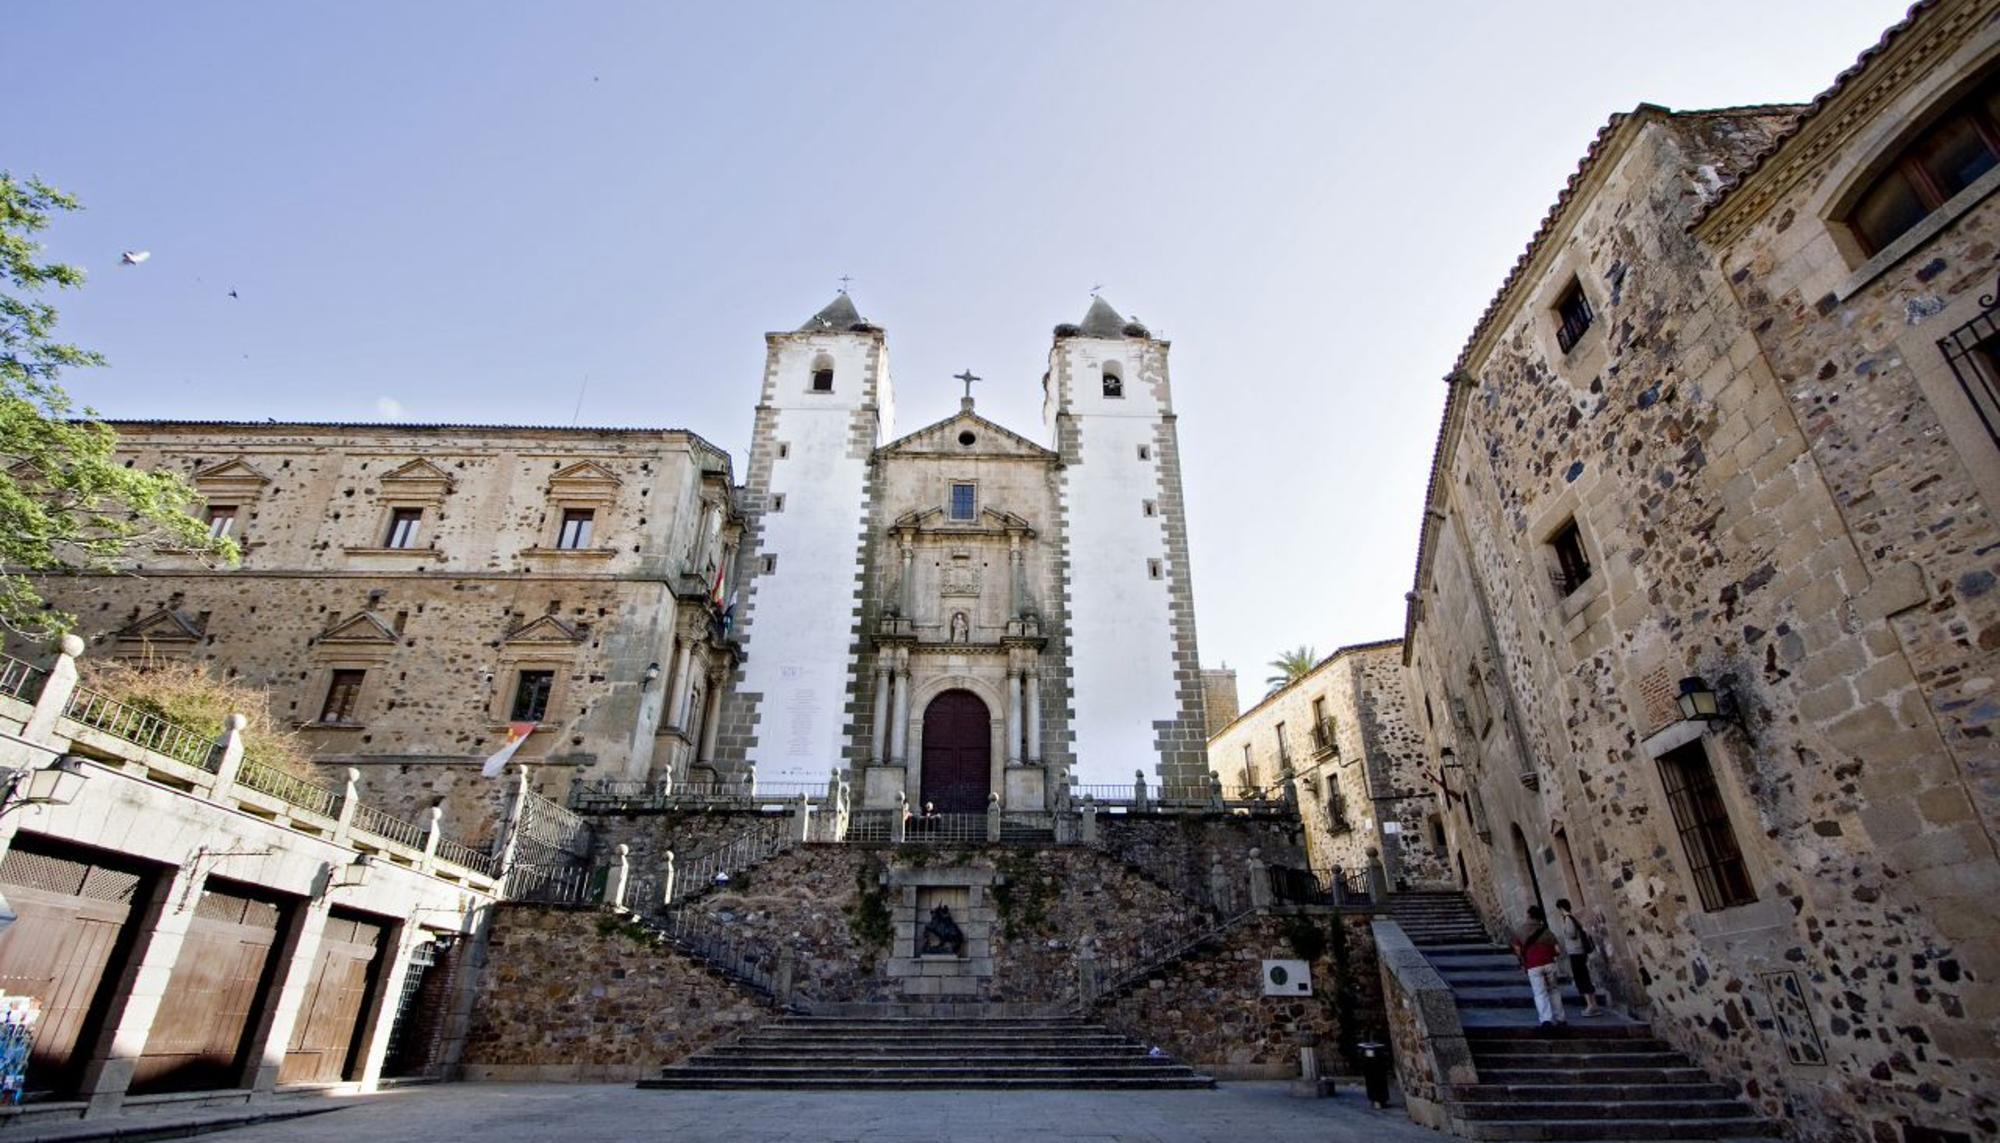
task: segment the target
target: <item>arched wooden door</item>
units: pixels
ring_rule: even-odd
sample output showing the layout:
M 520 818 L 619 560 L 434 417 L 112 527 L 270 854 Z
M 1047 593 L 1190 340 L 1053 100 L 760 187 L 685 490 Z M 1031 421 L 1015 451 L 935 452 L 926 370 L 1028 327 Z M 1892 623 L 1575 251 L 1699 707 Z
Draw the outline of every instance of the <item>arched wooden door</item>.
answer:
M 924 712 L 922 750 L 922 791 L 918 806 L 932 805 L 938 813 L 973 813 L 985 811 L 990 787 L 991 721 L 987 707 L 977 695 L 962 689 L 944 691 L 931 701 Z

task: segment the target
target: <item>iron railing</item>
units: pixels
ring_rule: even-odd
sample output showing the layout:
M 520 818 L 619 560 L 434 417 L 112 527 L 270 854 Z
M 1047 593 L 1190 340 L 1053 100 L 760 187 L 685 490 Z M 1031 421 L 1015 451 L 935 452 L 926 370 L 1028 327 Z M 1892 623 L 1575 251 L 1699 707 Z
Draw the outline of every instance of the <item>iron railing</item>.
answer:
M 772 817 L 760 821 L 716 845 L 675 862 L 674 901 L 679 903 L 709 890 L 723 885 L 750 868 L 793 847 L 795 841 L 788 828 L 792 819 L 785 817 Z
M 395 817 L 365 804 L 357 804 L 352 821 L 352 828 L 419 850 L 424 848 L 427 831 L 413 823 Z
M 1983 311 L 1937 342 L 1962 391 L 1994 444 L 2000 447 L 2000 357 L 1995 354 L 2000 347 L 2000 290 L 1997 286 L 1995 292 L 1978 298 Z
M 531 791 L 525 791 L 520 806 L 520 818 L 515 824 L 515 859 L 534 863 L 587 860 L 591 851 L 591 833 L 589 825 L 572 811 Z
M 7 656 L 0 656 L 0 693 L 31 703 L 35 702 L 47 677 L 46 672 L 20 660 Z
M 1173 923 L 1151 923 L 1135 928 L 1133 943 L 1114 950 L 1094 949 L 1094 957 L 1078 962 L 1089 967 L 1079 973 L 1082 990 L 1081 1002 L 1086 1007 L 1139 981 L 1176 959 L 1219 937 L 1254 911 L 1247 905 L 1222 915 L 1186 914 Z
M 435 855 L 439 859 L 487 876 L 493 876 L 495 858 L 486 851 L 440 836 Z
M 1337 724 L 1333 718 L 1325 718 L 1310 727 L 1310 735 L 1316 757 L 1339 753 L 1337 737 Z
M 305 810 L 331 818 L 339 818 L 343 797 L 342 793 L 259 762 L 245 758 L 236 774 L 238 783 Z
M 544 863 L 517 862 L 508 868 L 503 884 L 502 897 L 507 900 L 549 904 L 577 905 L 603 902 L 612 870 L 606 868 L 568 862 Z
M 790 781 L 753 783 L 748 780 L 713 782 L 594 780 L 575 784 L 569 798 L 571 809 L 596 812 L 717 806 L 748 807 L 795 803 L 800 797 L 817 804 L 829 797 L 828 783 Z
M 211 737 L 172 722 L 161 716 L 82 687 L 76 687 L 65 706 L 64 716 L 82 725 L 93 728 L 133 744 L 213 773 L 219 766 L 219 748 Z

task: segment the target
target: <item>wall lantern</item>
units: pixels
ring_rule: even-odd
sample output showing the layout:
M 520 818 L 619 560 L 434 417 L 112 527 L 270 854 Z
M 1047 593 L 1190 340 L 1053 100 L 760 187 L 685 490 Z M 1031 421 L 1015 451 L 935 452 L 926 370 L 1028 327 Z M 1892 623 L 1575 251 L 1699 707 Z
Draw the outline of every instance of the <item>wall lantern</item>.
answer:
M 357 888 L 365 886 L 370 880 L 377 862 L 376 855 L 363 853 L 358 855 L 343 871 L 341 880 L 335 883 L 333 887 L 348 887 Z
M 1724 722 L 1734 724 L 1747 734 L 1750 730 L 1740 717 L 1734 697 L 1726 692 L 1719 692 L 1700 676 L 1681 678 L 1676 702 L 1682 720 L 1709 723 Z
M 84 759 L 74 754 L 62 754 L 46 768 L 13 770 L 0 787 L 0 814 L 25 805 L 69 805 L 80 792 L 88 776 L 82 765 Z

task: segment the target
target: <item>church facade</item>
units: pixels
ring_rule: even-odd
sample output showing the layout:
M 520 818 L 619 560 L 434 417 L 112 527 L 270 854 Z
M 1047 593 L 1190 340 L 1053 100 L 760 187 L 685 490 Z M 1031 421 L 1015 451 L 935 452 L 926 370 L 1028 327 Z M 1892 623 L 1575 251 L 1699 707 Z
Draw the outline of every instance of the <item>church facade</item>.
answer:
M 1205 734 L 1166 343 L 1096 298 L 1081 323 L 1057 326 L 1043 380 L 1044 424 L 1040 442 L 979 416 L 969 390 L 954 415 L 897 438 L 885 335 L 842 294 L 797 330 L 771 335 L 742 503 L 747 523 L 739 556 L 734 618 L 743 659 L 722 709 L 714 776 L 727 778 L 755 766 L 759 780 L 822 782 L 846 768 L 861 806 L 928 805 L 940 812 L 980 812 L 994 799 L 1008 809 L 1038 809 L 1096 785 L 1130 787 L 1135 774 L 1171 787 L 1206 783 Z

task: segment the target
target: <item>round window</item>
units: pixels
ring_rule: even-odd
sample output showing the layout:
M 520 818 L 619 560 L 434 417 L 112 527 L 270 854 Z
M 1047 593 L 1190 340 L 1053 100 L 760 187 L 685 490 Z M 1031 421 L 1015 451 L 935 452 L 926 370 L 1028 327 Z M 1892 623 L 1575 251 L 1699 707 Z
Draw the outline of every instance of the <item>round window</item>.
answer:
M 970 431 L 962 431 L 957 438 L 960 445 L 969 447 L 977 442 L 977 435 Z

